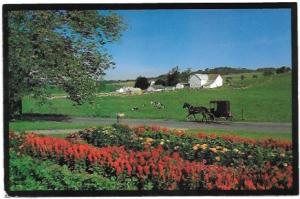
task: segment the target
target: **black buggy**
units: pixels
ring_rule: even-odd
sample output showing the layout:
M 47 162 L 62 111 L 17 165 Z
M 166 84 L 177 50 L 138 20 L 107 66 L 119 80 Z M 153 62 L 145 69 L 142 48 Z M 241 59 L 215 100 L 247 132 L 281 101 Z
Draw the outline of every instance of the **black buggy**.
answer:
M 214 101 L 210 101 L 210 110 L 209 108 L 210 113 L 213 117 L 213 119 L 221 118 L 227 120 L 232 120 L 233 118 L 232 113 L 230 111 L 230 101 L 222 100 L 216 100 Z

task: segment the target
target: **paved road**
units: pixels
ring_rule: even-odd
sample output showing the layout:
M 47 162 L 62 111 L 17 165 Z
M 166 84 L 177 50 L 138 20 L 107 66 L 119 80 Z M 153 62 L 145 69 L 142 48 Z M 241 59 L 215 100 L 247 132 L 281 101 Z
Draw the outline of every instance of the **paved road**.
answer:
M 291 133 L 292 131 L 291 123 L 269 123 L 247 122 L 227 122 L 211 123 L 207 123 L 188 121 L 165 120 L 161 119 L 122 119 L 121 123 L 126 124 L 130 126 L 145 125 L 158 125 L 163 127 L 185 129 L 202 129 L 200 128 L 206 129 L 229 130 L 234 131 L 239 130 L 243 130 L 251 132 L 251 131 L 256 132 L 282 133 Z M 109 125 L 115 123 L 117 119 L 111 118 L 104 118 L 82 117 L 69 117 L 66 121 L 73 123 L 87 123 L 93 125 Z M 75 132 L 79 129 L 73 129 L 69 130 L 58 130 L 52 131 L 57 133 L 68 132 Z M 50 131 L 46 132 L 51 133 L 51 129 Z
M 142 125 L 157 125 L 170 128 L 187 128 L 191 129 L 204 128 L 218 129 L 229 130 L 237 130 L 258 131 L 275 133 L 278 132 L 291 132 L 291 123 L 269 123 L 247 122 L 227 122 L 211 123 L 207 123 L 188 121 L 165 120 L 159 119 L 122 119 L 122 123 L 127 124 L 131 126 Z M 84 122 L 93 123 L 99 125 L 107 125 L 115 123 L 117 119 L 109 118 L 102 118 L 80 117 L 74 117 L 69 120 L 75 123 L 80 122 Z

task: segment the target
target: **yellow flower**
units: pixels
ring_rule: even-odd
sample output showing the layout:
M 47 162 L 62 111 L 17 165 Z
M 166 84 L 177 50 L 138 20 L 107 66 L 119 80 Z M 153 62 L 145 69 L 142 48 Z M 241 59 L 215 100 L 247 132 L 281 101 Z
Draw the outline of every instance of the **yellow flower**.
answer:
M 220 161 L 220 157 L 218 156 L 214 158 L 218 161 Z
M 196 145 L 194 145 L 193 148 L 193 150 L 198 150 L 198 146 Z
M 285 157 L 285 153 L 280 153 L 281 158 L 282 157 Z
M 224 147 L 222 151 L 224 153 L 229 151 L 230 150 Z
M 209 145 L 205 144 L 202 144 L 201 146 L 200 144 L 200 148 L 204 150 L 208 148 L 206 147 Z
M 211 151 L 215 153 L 217 153 L 217 149 L 215 148 L 209 148 L 210 150 Z
M 163 145 L 164 143 L 164 141 L 161 141 L 160 144 Z
M 152 138 L 148 137 L 144 139 L 146 140 L 144 141 L 148 142 L 152 142 L 154 140 Z

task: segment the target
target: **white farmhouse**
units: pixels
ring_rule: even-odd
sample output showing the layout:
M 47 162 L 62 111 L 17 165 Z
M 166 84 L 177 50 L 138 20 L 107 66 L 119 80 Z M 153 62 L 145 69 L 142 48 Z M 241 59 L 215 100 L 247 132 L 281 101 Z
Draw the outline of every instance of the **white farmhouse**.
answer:
M 221 87 L 223 84 L 223 80 L 221 76 L 222 75 L 216 74 L 193 74 L 195 75 L 191 75 L 189 80 L 190 88 L 214 88 Z

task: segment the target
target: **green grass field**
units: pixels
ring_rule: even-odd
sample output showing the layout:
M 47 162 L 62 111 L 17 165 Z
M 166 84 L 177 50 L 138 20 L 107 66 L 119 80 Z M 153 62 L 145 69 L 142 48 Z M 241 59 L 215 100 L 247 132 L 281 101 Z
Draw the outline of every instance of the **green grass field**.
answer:
M 245 122 L 246 121 L 275 122 L 291 122 L 292 101 L 291 90 L 291 73 L 279 75 L 268 77 L 259 76 L 257 79 L 246 77 L 243 88 L 234 88 L 227 85 L 217 89 L 210 89 L 194 90 L 186 89 L 169 92 L 154 93 L 135 96 L 110 96 L 97 98 L 95 103 L 92 105 L 86 103 L 81 106 L 73 106 L 71 101 L 64 99 L 57 99 L 49 100 L 49 103 L 39 106 L 38 101 L 28 97 L 23 100 L 23 113 L 41 113 L 64 114 L 75 116 L 108 117 L 115 117 L 117 112 L 124 112 L 126 117 L 131 118 L 155 118 L 185 120 L 186 112 L 182 107 L 183 103 L 186 102 L 196 105 L 201 105 L 208 106 L 210 100 L 230 100 L 231 104 L 231 109 L 235 120 L 241 120 L 242 116 L 241 113 L 243 108 Z M 163 110 L 158 110 L 150 105 L 150 100 L 155 100 L 165 104 L 166 108 Z M 131 107 L 140 107 L 140 111 L 131 111 Z M 238 76 L 232 81 L 238 81 Z M 147 106 L 142 107 L 143 103 Z
M 102 83 L 97 86 L 96 91 L 97 93 L 101 93 L 114 92 L 118 89 L 122 87 L 130 87 L 134 86 L 134 82 L 132 81 L 127 81 L 129 82 L 124 82 L 106 83 Z M 64 90 L 57 87 L 51 86 L 49 86 L 46 88 L 48 92 L 49 93 L 54 96 L 57 96 L 66 95 L 66 92 Z

